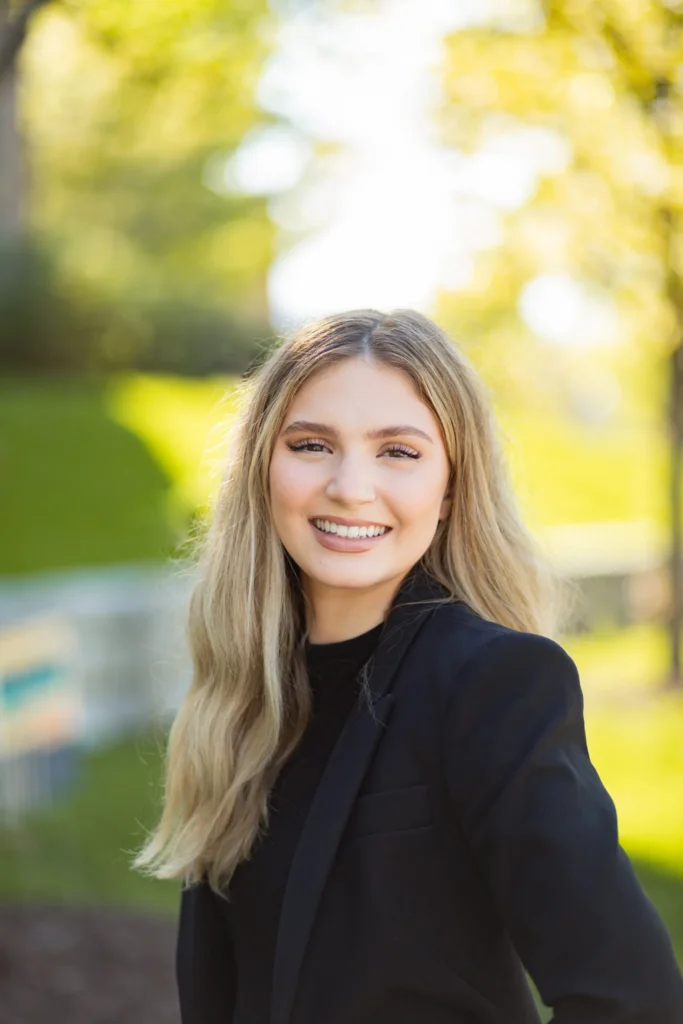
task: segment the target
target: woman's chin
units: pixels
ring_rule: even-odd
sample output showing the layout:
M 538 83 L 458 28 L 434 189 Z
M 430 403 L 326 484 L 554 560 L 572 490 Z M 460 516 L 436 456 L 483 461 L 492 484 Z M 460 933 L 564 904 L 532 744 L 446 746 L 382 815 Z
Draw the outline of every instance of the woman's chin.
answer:
M 352 564 L 332 564 L 326 559 L 319 559 L 307 560 L 302 566 L 303 575 L 314 585 L 328 588 L 351 589 L 358 590 L 384 586 L 391 581 L 402 577 L 406 573 L 399 568 L 390 565 L 366 562 L 364 566 L 355 558 Z
M 386 581 L 387 573 L 377 566 L 323 566 L 318 563 L 308 568 L 304 567 L 303 571 L 310 581 L 318 585 L 333 588 L 356 589 L 371 587 Z

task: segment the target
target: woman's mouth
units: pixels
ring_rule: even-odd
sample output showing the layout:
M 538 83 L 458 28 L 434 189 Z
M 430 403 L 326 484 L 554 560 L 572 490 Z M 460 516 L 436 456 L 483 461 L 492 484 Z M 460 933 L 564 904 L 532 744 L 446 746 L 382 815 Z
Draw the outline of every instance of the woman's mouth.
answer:
M 325 547 L 331 550 L 357 552 L 368 550 L 377 544 L 392 531 L 390 527 L 372 524 L 360 526 L 356 525 L 350 526 L 326 520 L 316 518 L 309 520 L 319 542 Z

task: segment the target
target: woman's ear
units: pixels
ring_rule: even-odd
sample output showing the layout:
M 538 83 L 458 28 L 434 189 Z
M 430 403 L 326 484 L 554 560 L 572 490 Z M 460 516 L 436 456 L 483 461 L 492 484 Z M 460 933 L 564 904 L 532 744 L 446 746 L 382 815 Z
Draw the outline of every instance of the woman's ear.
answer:
M 439 514 L 439 520 L 446 519 L 450 512 L 452 500 L 451 497 L 451 488 L 449 487 L 442 501 Z

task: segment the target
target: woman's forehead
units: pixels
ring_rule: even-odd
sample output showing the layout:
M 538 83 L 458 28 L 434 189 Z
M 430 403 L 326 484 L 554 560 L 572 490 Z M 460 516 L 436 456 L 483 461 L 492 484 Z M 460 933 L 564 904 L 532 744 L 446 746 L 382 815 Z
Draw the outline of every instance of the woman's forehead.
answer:
M 300 405 L 318 403 L 328 406 L 330 403 L 341 406 L 353 404 L 356 399 L 366 399 L 370 394 L 374 399 L 374 404 L 387 405 L 397 403 L 405 405 L 424 404 L 407 374 L 395 367 L 361 357 L 353 357 L 316 371 L 301 385 L 290 404 L 290 408 Z

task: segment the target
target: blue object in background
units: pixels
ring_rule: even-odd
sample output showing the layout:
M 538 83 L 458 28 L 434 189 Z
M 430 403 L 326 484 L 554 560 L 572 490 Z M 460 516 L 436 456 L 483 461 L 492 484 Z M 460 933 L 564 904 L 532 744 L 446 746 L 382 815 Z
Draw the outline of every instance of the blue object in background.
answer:
M 66 621 L 52 616 L 10 624 L 0 631 L 0 813 L 9 824 L 25 813 L 55 801 L 73 785 L 79 774 L 82 721 L 80 690 L 76 681 L 73 634 Z

